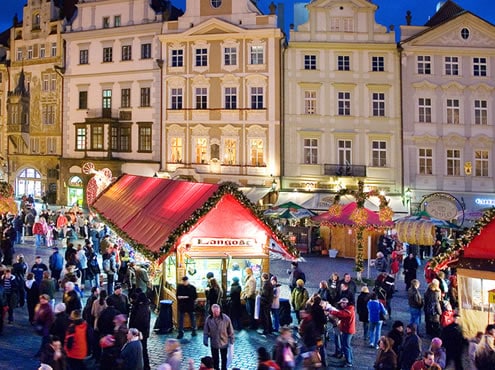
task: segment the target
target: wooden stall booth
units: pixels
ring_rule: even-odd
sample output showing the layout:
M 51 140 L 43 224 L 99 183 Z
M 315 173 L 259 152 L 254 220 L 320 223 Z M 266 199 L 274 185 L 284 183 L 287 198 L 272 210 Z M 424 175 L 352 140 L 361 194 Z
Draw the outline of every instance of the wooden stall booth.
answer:
M 275 227 L 264 221 L 261 212 L 232 184 L 207 184 L 127 175 L 123 175 L 103 192 L 92 205 L 93 209 L 126 241 L 149 258 L 161 264 L 162 280 L 160 297 L 172 301 L 174 325 L 177 321 L 176 288 L 183 276 L 188 276 L 190 284 L 196 286 L 199 296 L 199 303 L 204 302 L 204 293 L 207 283 L 207 274 L 211 272 L 221 285 L 224 292 L 228 293 L 233 277 L 238 276 L 242 286 L 246 266 L 251 268 L 259 281 L 262 272 L 269 272 L 269 258 L 271 254 L 290 260 L 297 259 L 297 251 L 289 245 Z

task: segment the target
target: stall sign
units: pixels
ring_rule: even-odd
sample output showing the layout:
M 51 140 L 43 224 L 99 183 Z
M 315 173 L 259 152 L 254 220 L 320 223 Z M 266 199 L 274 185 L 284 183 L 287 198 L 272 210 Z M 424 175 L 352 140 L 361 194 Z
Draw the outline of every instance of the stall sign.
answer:
M 254 247 L 256 244 L 256 240 L 247 238 L 238 239 L 232 238 L 195 238 L 192 243 L 194 246 L 211 247 Z
M 477 205 L 490 206 L 495 206 L 495 199 L 480 198 L 476 198 L 475 201 L 475 202 Z
M 428 200 L 428 202 L 425 202 L 425 209 L 429 215 L 435 218 L 442 220 L 451 220 L 456 218 L 458 211 L 457 206 L 454 202 L 447 198 L 435 198 L 437 199 Z

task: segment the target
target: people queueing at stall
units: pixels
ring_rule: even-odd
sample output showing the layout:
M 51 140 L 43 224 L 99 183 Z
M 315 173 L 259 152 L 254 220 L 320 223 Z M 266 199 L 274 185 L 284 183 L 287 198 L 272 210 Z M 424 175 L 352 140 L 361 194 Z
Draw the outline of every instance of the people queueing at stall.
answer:
M 258 349 L 259 368 L 292 369 L 301 366 L 308 369 L 327 366 L 327 351 L 344 367 L 353 367 L 355 346 L 367 346 L 376 353 L 374 367 L 378 369 L 435 369 L 452 365 L 461 370 L 464 347 L 469 346 L 469 361 L 479 369 L 495 369 L 495 325 L 488 325 L 485 331 L 468 341 L 463 337 L 460 317 L 457 313 L 457 282 L 455 274 L 435 273 L 426 265 L 424 269 L 428 284 L 423 294 L 416 273 L 422 266 L 416 255 L 397 244 L 379 251 L 376 277 L 373 288 L 356 281 L 347 272 L 341 279 L 337 273 L 329 273 L 328 281 L 308 282 L 302 267 L 297 261 L 290 264 L 288 278 L 281 281 L 275 276 L 265 273 L 258 275 L 259 284 L 251 266 L 246 266 L 243 276 L 232 278 L 229 291 L 224 293 L 212 272 L 208 278 L 206 322 L 204 328 L 197 328 L 195 315 L 197 296 L 196 288 L 184 277 L 178 286 L 179 324 L 177 339 L 167 339 L 164 351 L 166 360 L 160 369 L 179 369 L 186 361 L 190 369 L 227 369 L 228 352 L 238 330 L 262 327 L 258 334 L 273 339 L 273 347 Z M 150 284 L 147 269 L 136 263 L 108 234 L 108 230 L 97 228 L 79 213 L 46 211 L 44 216 L 27 217 L 33 230 L 17 232 L 16 221 L 27 216 L 3 218 L 2 261 L 14 266 L 0 268 L 0 334 L 5 320 L 10 324 L 16 319 L 13 312 L 24 307 L 28 311 L 29 320 L 40 336 L 40 348 L 36 355 L 42 363 L 60 369 L 80 369 L 89 357 L 102 368 L 131 369 L 151 369 L 147 341 L 150 335 L 151 302 L 147 294 Z M 38 233 L 39 217 L 43 217 L 49 225 L 55 226 L 52 236 L 47 232 L 36 238 L 38 248 L 54 248 L 47 265 L 39 255 L 30 269 L 22 255 L 10 255 L 10 246 L 22 241 L 27 232 Z M 184 317 L 187 313 L 189 317 L 192 336 L 196 336 L 197 329 L 203 329 L 203 343 L 210 348 L 211 355 L 197 359 L 184 359 L 181 349 L 184 332 Z M 385 337 L 380 329 L 390 317 L 396 285 L 403 278 L 407 292 L 410 323 L 395 321 Z M 292 325 L 280 325 L 280 296 L 284 284 L 290 292 L 290 301 L 295 318 Z M 426 336 L 419 336 L 424 314 Z M 56 302 L 58 288 L 63 291 L 62 302 Z M 356 335 L 365 339 L 361 344 L 351 339 Z M 308 286 L 319 286 L 316 291 L 309 293 Z M 356 328 L 356 318 L 362 323 L 362 329 Z M 248 320 L 243 322 L 244 303 Z M 256 304 L 258 294 L 260 303 Z

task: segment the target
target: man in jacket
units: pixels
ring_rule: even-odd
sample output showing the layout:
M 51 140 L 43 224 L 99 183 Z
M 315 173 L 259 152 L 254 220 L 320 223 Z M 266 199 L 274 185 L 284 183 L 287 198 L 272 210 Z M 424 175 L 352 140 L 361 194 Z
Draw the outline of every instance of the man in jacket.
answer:
M 260 312 L 260 317 L 262 325 L 263 331 L 263 335 L 271 334 L 272 330 L 271 315 L 271 308 L 273 300 L 274 294 L 274 288 L 272 284 L 268 273 L 262 273 L 262 287 L 261 291 Z
M 17 307 L 18 299 L 18 294 L 19 288 L 18 281 L 15 276 L 11 272 L 11 268 L 6 268 L 4 274 L 1 278 L 0 283 L 3 286 L 4 294 L 8 307 L 8 320 L 9 324 L 12 324 L 14 320 L 14 308 Z
M 208 339 L 210 339 L 210 346 L 215 369 L 220 370 L 227 370 L 227 356 L 228 346 L 234 344 L 234 330 L 230 318 L 221 312 L 220 306 L 217 304 L 213 304 L 211 308 L 212 314 L 208 316 L 205 322 L 204 327 L 203 342 L 205 346 L 208 346 Z M 219 351 L 221 358 L 221 368 L 220 364 Z
M 410 370 L 413 364 L 420 355 L 422 346 L 420 337 L 416 333 L 417 328 L 415 324 L 408 324 L 406 327 L 406 335 L 402 346 L 401 347 L 399 356 L 401 369 L 404 370 Z
M 423 298 L 419 290 L 420 282 L 416 279 L 411 280 L 411 286 L 408 291 L 408 302 L 410 314 L 410 323 L 416 324 L 416 327 L 419 328 L 421 323 L 421 317 L 422 313 L 421 309 L 423 308 Z
M 248 267 L 245 269 L 246 275 L 244 282 L 244 288 L 241 294 L 241 298 L 245 300 L 247 313 L 248 313 L 250 321 L 250 329 L 256 330 L 257 328 L 256 322 L 254 318 L 255 303 L 256 295 L 256 278 L 254 277 L 252 269 Z
M 292 262 L 291 265 L 291 269 L 288 270 L 289 275 L 289 281 L 291 293 L 297 286 L 297 280 L 301 279 L 305 283 L 306 279 L 304 272 L 299 268 L 298 263 L 299 262 Z
M 192 336 L 196 336 L 196 325 L 195 316 L 194 312 L 195 302 L 197 298 L 197 292 L 195 286 L 189 284 L 188 277 L 184 276 L 182 279 L 182 284 L 179 284 L 177 288 L 177 296 L 179 316 L 178 327 L 178 334 L 177 339 L 181 339 L 184 335 L 184 331 L 183 327 L 184 323 L 184 317 L 187 312 L 189 317 L 192 330 Z
M 102 256 L 102 260 L 103 270 L 107 276 L 107 292 L 110 296 L 114 291 L 114 282 L 115 274 L 117 270 L 115 253 L 113 250 L 113 245 L 111 244 L 106 248 L 105 252 Z
M 353 336 L 355 333 L 355 309 L 353 305 L 350 305 L 348 299 L 342 298 L 338 303 L 342 309 L 338 310 L 332 307 L 331 310 L 331 315 L 336 317 L 340 319 L 339 327 L 341 340 L 342 351 L 344 355 L 346 360 L 345 367 L 352 367 L 353 359 L 353 354 L 351 341 Z
M 447 326 L 442 330 L 441 338 L 443 342 L 443 345 L 446 351 L 446 361 L 445 365 L 448 366 L 452 360 L 455 366 L 455 370 L 463 370 L 463 363 L 462 359 L 465 346 L 467 342 L 463 335 L 461 326 L 459 324 L 460 317 L 457 313 L 454 316 L 454 322 Z
M 61 273 L 63 269 L 63 258 L 59 251 L 57 247 L 55 247 L 54 246 L 52 255 L 49 258 L 49 268 L 51 272 L 51 275 L 55 280 L 56 289 L 58 292 L 59 288 L 59 282 Z

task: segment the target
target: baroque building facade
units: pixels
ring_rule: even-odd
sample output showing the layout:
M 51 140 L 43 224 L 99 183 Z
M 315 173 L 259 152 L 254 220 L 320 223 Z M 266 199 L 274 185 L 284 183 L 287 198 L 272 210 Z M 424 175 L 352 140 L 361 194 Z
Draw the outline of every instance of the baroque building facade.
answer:
M 7 106 L 5 151 L 8 158 L 6 166 L 9 181 L 16 190 L 16 195 L 30 194 L 36 197 L 46 195 L 51 202 L 55 203 L 60 186 L 58 173 L 62 144 L 62 80 L 59 69 L 63 64 L 62 29 L 64 21 L 61 17 L 61 12 L 54 1 L 31 0 L 24 7 L 22 24 L 15 20 L 10 32 L 10 57 L 8 73 L 3 76 L 8 80 L 9 90 L 6 97 Z
M 470 211 L 495 206 L 493 194 L 495 190 L 494 132 L 495 82 L 495 26 L 448 0 L 424 26 L 413 26 L 409 24 L 401 27 L 400 56 L 401 54 L 403 96 L 404 178 L 405 184 L 413 190 L 413 203 L 420 203 L 425 195 L 439 191 L 450 194 L 457 198 L 458 208 Z
M 290 31 L 290 41 L 285 52 L 284 107 L 283 176 L 282 187 L 292 192 L 296 190 L 306 192 L 299 195 L 298 199 L 310 208 L 326 210 L 333 200 L 329 193 L 334 193 L 340 189 L 356 187 L 358 179 L 363 179 L 368 190 L 378 190 L 397 197 L 399 207 L 402 190 L 400 82 L 400 70 L 394 32 L 375 22 L 376 5 L 366 0 L 315 0 L 307 5 L 309 15 L 308 22 Z
M 163 133 L 162 168 L 158 175 L 173 178 L 184 178 L 205 182 L 232 181 L 247 187 L 264 187 L 267 193 L 280 174 L 281 76 L 281 49 L 283 34 L 277 26 L 273 7 L 270 14 L 264 16 L 251 0 L 187 0 L 185 13 L 175 21 L 165 22 L 160 38 L 164 63 L 163 72 Z

